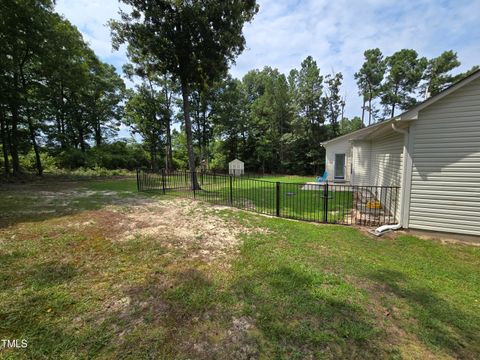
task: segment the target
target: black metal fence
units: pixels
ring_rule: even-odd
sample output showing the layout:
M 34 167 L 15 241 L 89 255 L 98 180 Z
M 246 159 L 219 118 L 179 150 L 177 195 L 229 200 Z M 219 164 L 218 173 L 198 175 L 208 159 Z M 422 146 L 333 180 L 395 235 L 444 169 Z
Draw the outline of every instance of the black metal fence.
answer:
M 349 225 L 355 224 L 369 226 L 377 226 L 385 224 L 393 224 L 397 222 L 399 187 L 391 186 L 360 186 L 344 184 L 293 183 L 268 181 L 267 179 L 257 179 L 249 177 L 239 177 L 223 174 L 181 171 L 169 172 L 164 171 L 156 172 L 145 170 L 137 170 L 137 186 L 139 191 L 152 191 L 164 194 L 173 193 L 194 198 L 221 205 L 231 206 L 267 215 L 300 220 L 324 223 L 333 223 Z

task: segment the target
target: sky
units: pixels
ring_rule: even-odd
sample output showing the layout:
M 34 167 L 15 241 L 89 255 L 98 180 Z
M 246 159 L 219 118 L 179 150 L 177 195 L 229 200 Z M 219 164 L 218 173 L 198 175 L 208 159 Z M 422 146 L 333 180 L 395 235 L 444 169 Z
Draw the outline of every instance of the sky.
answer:
M 480 63 L 480 0 L 419 0 L 413 1 L 399 0 L 395 1 L 379 0 L 257 0 L 261 8 L 251 23 L 245 25 L 246 48 L 231 69 L 233 76 L 240 78 L 251 69 L 261 69 L 265 66 L 277 68 L 286 74 L 293 68 L 299 68 L 303 59 L 310 55 L 315 59 L 323 75 L 334 72 L 342 72 L 344 76 L 343 94 L 346 98 L 345 116 L 350 117 L 360 115 L 361 103 L 354 77 L 363 62 L 363 52 L 367 49 L 378 47 L 387 56 L 403 48 L 415 49 L 420 55 L 430 58 L 440 55 L 445 50 L 455 50 L 462 64 L 458 71 L 464 71 Z M 127 62 L 124 48 L 117 52 L 112 51 L 109 28 L 105 25 L 109 19 L 118 18 L 120 3 L 116 0 L 57 0 L 56 10 L 76 25 L 92 48 L 102 60 L 115 66 L 121 74 L 121 65 Z M 120 135 L 128 135 L 128 130 L 123 128 Z

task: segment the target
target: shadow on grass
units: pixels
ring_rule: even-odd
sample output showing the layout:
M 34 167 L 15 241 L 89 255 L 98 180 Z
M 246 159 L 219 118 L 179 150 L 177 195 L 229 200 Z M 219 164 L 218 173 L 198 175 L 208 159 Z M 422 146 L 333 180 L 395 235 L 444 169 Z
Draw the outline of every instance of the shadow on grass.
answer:
M 88 210 L 98 210 L 108 205 L 127 204 L 131 198 L 133 202 L 137 200 L 154 198 L 158 194 L 139 194 L 136 190 L 136 181 L 131 179 L 119 179 L 117 180 L 97 180 L 69 182 L 49 183 L 43 182 L 39 183 L 19 184 L 11 185 L 6 188 L 0 189 L 0 229 L 24 222 L 39 222 L 67 215 L 73 215 Z
M 207 354 L 197 353 L 194 347 L 198 333 L 193 329 L 204 321 L 214 321 L 214 309 L 222 305 L 222 295 L 217 286 L 201 271 L 194 268 L 188 268 L 167 275 L 161 272 L 152 273 L 143 284 L 128 289 L 126 293 L 131 300 L 131 306 L 128 312 L 116 314 L 116 325 L 127 330 L 116 351 L 124 357 L 132 358 L 144 358 L 148 353 L 151 358 L 188 358 L 195 354 L 194 358 L 199 359 L 215 358 L 216 350 L 212 347 Z
M 75 329 L 72 322 L 72 315 L 78 311 L 77 306 L 83 306 L 64 285 L 74 280 L 77 275 L 77 270 L 73 265 L 57 262 L 47 262 L 33 265 L 26 268 L 24 272 L 18 273 L 13 270 L 9 273 L 1 270 L 5 277 L 1 288 L 2 306 L 0 310 L 0 339 L 26 339 L 29 347 L 22 349 L 6 349 L 0 350 L 0 357 L 16 359 L 28 359 L 78 357 L 90 358 L 109 342 L 110 335 L 101 324 L 97 326 L 90 326 L 80 329 Z
M 239 300 L 247 304 L 248 311 L 256 320 L 257 325 L 272 350 L 272 357 L 284 359 L 325 358 L 353 358 L 358 357 L 367 358 L 380 355 L 392 354 L 393 349 L 383 349 L 381 343 L 381 333 L 375 327 L 371 317 L 361 306 L 355 303 L 355 298 L 349 295 L 352 290 L 341 279 L 292 264 L 274 266 L 265 271 L 256 271 L 241 276 L 234 286 Z
M 95 354 L 110 341 L 109 336 L 102 326 L 84 328 L 80 331 L 75 331 L 71 326 L 65 326 L 65 321 L 60 321 L 64 313 L 68 314 L 75 305 L 75 300 L 61 290 L 52 290 L 45 293 L 27 292 L 17 301 L 10 306 L 0 309 L 0 335 L 2 339 L 27 339 L 28 347 L 24 349 L 11 349 L 0 351 L 0 356 L 4 351 L 6 358 L 19 359 L 28 359 L 78 357 L 89 358 Z
M 35 287 L 46 287 L 58 285 L 69 281 L 73 279 L 77 274 L 77 270 L 73 265 L 61 263 L 53 262 L 38 264 L 29 269 L 28 274 L 26 279 L 26 283 L 30 286 Z
M 445 300 L 436 295 L 433 290 L 426 287 L 419 286 L 401 272 L 384 269 L 373 273 L 369 276 L 373 281 L 388 285 L 389 290 L 409 305 L 412 311 L 412 315 L 418 324 L 416 329 L 418 338 L 428 346 L 444 350 L 456 358 L 471 358 L 472 354 L 480 354 L 480 348 L 479 335 L 480 329 L 480 316 L 477 314 L 467 314 L 463 311 L 455 307 L 452 303 Z

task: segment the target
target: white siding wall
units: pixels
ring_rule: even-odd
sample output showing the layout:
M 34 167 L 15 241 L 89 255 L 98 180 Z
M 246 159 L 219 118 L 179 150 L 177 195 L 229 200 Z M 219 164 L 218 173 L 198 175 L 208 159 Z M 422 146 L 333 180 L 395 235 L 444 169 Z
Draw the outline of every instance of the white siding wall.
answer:
M 345 164 L 345 181 L 350 181 L 350 173 L 352 157 L 351 152 L 351 145 L 349 141 L 345 139 L 346 140 L 339 140 L 326 146 L 326 170 L 328 173 L 328 181 L 333 182 L 334 180 L 335 153 L 342 154 L 342 153 L 346 155 Z
M 371 167 L 370 184 L 372 185 L 385 186 L 400 186 L 402 178 L 403 152 L 404 136 L 405 135 L 392 131 L 392 133 L 377 140 L 372 141 L 371 148 Z
M 409 218 L 409 227 L 428 230 L 451 232 L 474 235 L 480 235 L 480 78 L 442 99 L 419 113 L 419 119 L 413 127 L 413 163 Z
M 371 185 L 370 179 L 371 167 L 371 143 L 363 141 L 356 141 L 353 143 L 352 156 L 353 165 L 352 184 L 355 185 Z
M 381 137 L 377 140 L 372 141 L 371 148 L 371 163 L 370 184 L 378 186 L 400 187 L 402 181 L 403 159 L 404 135 L 393 131 L 389 134 Z M 378 198 L 382 203 L 391 213 L 396 215 L 397 220 L 399 220 L 401 204 L 401 189 L 395 190 L 390 187 L 385 189 L 379 189 Z

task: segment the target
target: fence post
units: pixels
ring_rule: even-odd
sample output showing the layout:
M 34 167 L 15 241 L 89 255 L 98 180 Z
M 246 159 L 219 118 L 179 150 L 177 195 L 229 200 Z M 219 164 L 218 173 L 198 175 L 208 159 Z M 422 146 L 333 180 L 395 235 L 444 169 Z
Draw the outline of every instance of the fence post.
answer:
M 328 181 L 326 181 L 324 185 L 324 218 L 323 216 L 324 223 L 328 223 L 328 185 Z
M 232 175 L 229 176 L 230 188 L 230 204 L 233 205 L 233 179 Z
M 162 190 L 164 195 L 166 191 L 165 176 L 165 171 L 166 170 L 162 169 Z
M 280 182 L 276 182 L 276 216 L 279 217 L 280 217 Z
M 139 192 L 141 191 L 140 186 L 140 182 L 139 173 L 140 171 L 138 167 L 136 170 L 137 189 L 138 193 Z

